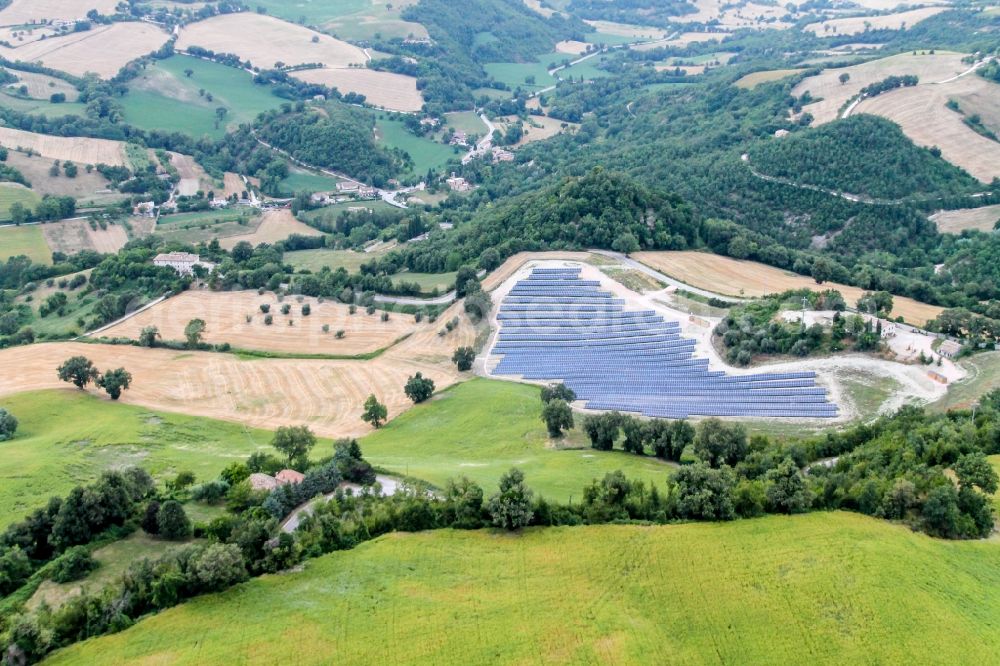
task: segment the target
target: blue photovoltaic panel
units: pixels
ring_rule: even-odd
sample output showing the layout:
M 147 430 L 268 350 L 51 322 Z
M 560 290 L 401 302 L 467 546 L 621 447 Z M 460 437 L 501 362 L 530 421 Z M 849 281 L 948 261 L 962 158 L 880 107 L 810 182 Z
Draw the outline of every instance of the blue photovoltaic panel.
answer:
M 828 401 L 825 388 L 816 386 L 814 372 L 759 373 L 736 376 L 708 369 L 708 360 L 694 357 L 695 341 L 681 337 L 679 323 L 666 321 L 653 311 L 624 311 L 624 301 L 600 289 L 599 281 L 579 279 L 580 268 L 535 268 L 529 277 L 516 283 L 501 305 L 498 315 L 501 327 L 493 353 L 501 358 L 492 373 L 548 381 L 563 381 L 591 409 L 628 411 L 661 418 L 684 418 L 694 415 L 703 416 L 829 418 L 837 416 L 837 407 Z

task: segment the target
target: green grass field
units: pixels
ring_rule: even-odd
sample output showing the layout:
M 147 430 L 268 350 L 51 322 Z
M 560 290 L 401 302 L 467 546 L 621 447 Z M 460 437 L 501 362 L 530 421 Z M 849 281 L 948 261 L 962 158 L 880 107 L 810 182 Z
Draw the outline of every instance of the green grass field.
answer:
M 501 475 L 515 465 L 523 470 L 530 486 L 547 498 L 562 501 L 581 498 L 583 489 L 592 479 L 602 477 L 608 472 L 620 469 L 629 477 L 663 484 L 673 467 L 659 460 L 620 452 L 601 452 L 591 449 L 579 430 L 571 433 L 564 444 L 575 448 L 552 448 L 540 416 L 542 406 L 537 387 L 493 380 L 473 379 L 445 390 L 430 401 L 405 412 L 382 429 L 362 439 L 360 443 L 365 456 L 372 464 L 442 486 L 450 478 L 466 476 L 492 491 Z
M 770 517 L 725 524 L 688 524 L 658 527 L 616 526 L 534 529 L 512 535 L 483 530 L 395 534 L 308 562 L 303 571 L 266 576 L 217 595 L 204 597 L 144 620 L 128 630 L 57 652 L 48 663 L 272 664 L 285 662 L 292 653 L 296 664 L 483 664 L 487 663 L 660 664 L 992 664 L 1000 647 L 1000 546 L 995 543 L 941 542 L 884 521 L 846 513 L 818 513 L 789 517 Z
M 223 136 L 227 129 L 251 121 L 261 112 L 279 106 L 284 100 L 272 94 L 269 86 L 254 85 L 249 74 L 231 67 L 183 55 L 176 55 L 166 59 L 153 61 L 143 75 L 129 83 L 129 93 L 121 99 L 127 122 L 142 129 L 181 132 L 197 136 L 207 135 L 216 138 Z M 216 109 L 223 107 L 229 110 L 221 122 L 217 122 Z M 211 101 L 198 93 L 201 89 L 213 96 Z M 189 69 L 193 72 L 189 78 L 184 71 Z
M 169 240 L 184 243 L 196 243 L 214 238 L 252 233 L 260 223 L 261 218 L 245 208 L 234 207 L 224 209 L 183 213 L 160 217 L 157 223 L 155 233 Z
M 304 191 L 309 192 L 325 192 L 336 191 L 336 186 L 339 181 L 335 178 L 319 174 L 312 173 L 301 169 L 293 168 L 290 171 L 288 176 L 279 183 L 283 191 L 293 194 Z
M 0 92 L 0 106 L 12 109 L 22 113 L 33 114 L 44 114 L 50 117 L 57 117 L 70 115 L 79 116 L 85 115 L 86 104 L 73 102 L 59 103 L 51 103 L 50 101 L 19 97 L 5 92 Z
M 983 352 L 965 358 L 958 362 L 968 373 L 967 377 L 962 380 L 952 384 L 943 398 L 931 405 L 932 409 L 944 411 L 957 408 L 968 409 L 983 395 L 1000 387 L 1000 352 Z
M 392 120 L 382 117 L 377 120 L 376 127 L 380 143 L 390 148 L 398 148 L 408 153 L 414 162 L 410 173 L 423 174 L 429 169 L 442 170 L 450 159 L 460 159 L 462 152 L 456 152 L 456 148 L 425 137 L 418 137 L 407 130 L 401 121 Z
M 4 463 L 0 475 L 0 528 L 22 518 L 26 512 L 44 504 L 50 496 L 64 494 L 77 484 L 93 482 L 102 470 L 128 465 L 142 466 L 155 476 L 173 474 L 181 470 L 191 470 L 202 480 L 212 479 L 232 460 L 245 457 L 259 448 L 269 448 L 271 433 L 221 421 L 155 412 L 68 389 L 26 393 L 0 398 L 0 405 L 20 420 L 16 439 L 0 443 L 0 458 Z
M 329 267 L 332 271 L 342 267 L 350 273 L 359 272 L 361 264 L 374 260 L 378 255 L 345 250 L 313 249 L 289 252 L 284 255 L 284 261 L 297 269 L 307 269 L 313 272 L 318 272 L 324 267 Z
M 116 580 L 125 572 L 132 563 L 142 559 L 155 559 L 172 547 L 177 547 L 178 543 L 153 538 L 139 530 L 126 538 L 109 544 L 94 551 L 93 555 L 99 564 L 97 568 L 82 580 L 61 584 L 46 579 L 25 605 L 31 611 L 44 602 L 54 609 L 83 590 L 95 593 Z M 195 543 L 194 539 L 185 543 Z
M 487 127 L 482 121 L 478 114 L 472 111 L 466 111 L 462 112 L 454 112 L 445 114 L 445 123 L 457 130 L 464 131 L 469 134 L 483 135 L 487 131 Z
M 525 90 L 531 91 L 554 85 L 557 81 L 548 73 L 548 68 L 555 64 L 560 64 L 564 61 L 572 60 L 573 56 L 565 54 L 553 53 L 540 56 L 538 61 L 530 63 L 489 63 L 483 66 L 487 73 L 495 79 L 509 86 L 513 89 L 520 87 Z M 533 84 L 527 83 L 526 78 L 533 75 L 536 79 Z
M 51 251 L 38 224 L 27 226 L 6 226 L 0 227 L 0 261 L 6 261 L 10 256 L 26 255 L 35 262 L 45 264 L 51 264 Z M 10 191 L 9 188 L 0 187 L 0 200 L 4 199 L 6 194 Z M 7 205 L 8 212 L 12 198 Z M 34 195 L 29 189 L 24 191 Z M 4 203 L 0 203 L 1 208 Z
M 267 14 L 292 22 L 299 22 L 302 18 L 306 24 L 317 25 L 345 16 L 363 11 L 371 7 L 371 2 L 367 0 L 337 0 L 333 2 L 321 0 L 260 0 L 255 6 L 265 7 Z
M 560 71 L 559 74 L 562 78 L 568 78 L 571 76 L 578 80 L 581 76 L 586 80 L 591 80 L 595 78 L 607 77 L 613 75 L 609 72 L 598 68 L 597 66 L 602 60 L 602 56 L 596 56 L 578 64 Z
M 449 291 L 454 287 L 456 272 L 440 273 L 415 273 L 404 271 L 390 276 L 391 280 L 395 283 L 402 282 L 415 283 L 419 284 L 422 293 L 428 293 L 435 289 L 442 293 Z

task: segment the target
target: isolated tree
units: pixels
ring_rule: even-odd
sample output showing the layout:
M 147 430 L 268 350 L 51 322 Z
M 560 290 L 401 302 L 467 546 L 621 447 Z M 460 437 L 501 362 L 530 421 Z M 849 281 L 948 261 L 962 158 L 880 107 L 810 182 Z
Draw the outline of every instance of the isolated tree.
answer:
M 182 470 L 171 480 L 167 482 L 168 487 L 174 492 L 180 492 L 193 485 L 196 480 L 196 476 L 191 470 Z
M 123 368 L 117 368 L 117 369 L 105 371 L 95 382 L 96 386 L 104 389 L 113 400 L 118 400 L 123 390 L 129 389 L 131 384 L 132 378 L 131 374 Z
M 152 535 L 156 535 L 160 532 L 157 520 L 161 504 L 156 500 L 150 500 L 143 515 L 140 525 L 145 532 Z
M 60 162 L 57 160 L 53 162 L 53 163 L 49 170 L 49 175 L 52 177 L 58 177 L 60 174 Z
M 57 368 L 58 376 L 60 380 L 72 383 L 80 389 L 84 389 L 89 382 L 94 381 L 98 378 L 98 372 L 91 361 L 83 356 L 75 356 L 70 358 Z
M 743 459 L 748 451 L 747 433 L 741 424 L 727 424 L 716 418 L 710 418 L 701 423 L 698 429 L 694 444 L 696 455 L 712 467 L 719 467 L 724 464 L 734 465 Z
M 430 398 L 434 391 L 435 387 L 433 380 L 423 377 L 421 372 L 417 372 L 416 375 L 410 377 L 407 382 L 404 388 L 405 394 L 415 403 L 420 403 Z
M 194 73 L 193 69 L 189 68 L 187 68 L 183 70 L 186 77 L 188 78 L 192 77 L 193 73 Z
M 378 430 L 386 420 L 388 413 L 385 405 L 380 403 L 374 394 L 370 394 L 364 404 L 364 412 L 361 418 Z
M 840 82 L 842 85 L 847 83 L 850 79 L 850 74 L 846 72 L 840 74 L 838 78 Z
M 471 369 L 475 358 L 475 353 L 472 347 L 464 346 L 456 349 L 452 357 L 452 361 L 456 364 L 458 371 L 467 371 Z
M 160 335 L 158 328 L 155 326 L 147 326 L 141 330 L 138 340 L 140 344 L 145 347 L 154 347 Z
M 813 263 L 811 269 L 811 275 L 817 284 L 821 284 L 831 278 L 833 273 L 833 266 L 832 262 L 824 257 L 818 257 Z
M 540 396 L 543 403 L 548 403 L 553 400 L 561 400 L 568 403 L 574 401 L 577 397 L 574 391 L 563 383 L 555 383 L 542 388 Z
M 528 525 L 533 515 L 532 506 L 533 492 L 525 485 L 523 473 L 518 468 L 513 468 L 502 476 L 499 482 L 499 491 L 488 499 L 487 507 L 494 525 L 509 530 L 515 530 Z
M 164 539 L 173 540 L 184 540 L 190 537 L 192 532 L 192 526 L 181 504 L 175 500 L 168 500 L 160 506 L 157 516 L 157 526 L 159 535 Z
M 303 426 L 279 427 L 271 441 L 271 445 L 286 456 L 289 466 L 295 466 L 306 467 L 309 453 L 316 443 L 316 437 L 307 426 Z
M 67 161 L 63 165 L 65 175 L 69 178 L 75 178 L 78 173 L 78 167 L 72 162 Z
M 996 493 L 998 486 L 998 475 L 984 454 L 978 451 L 961 456 L 953 466 L 954 471 L 962 488 L 969 488 L 976 487 L 983 492 L 990 494 Z M 0 433 L 0 439 L 2 439 L 2 433 Z
M 553 438 L 557 438 L 562 436 L 564 430 L 568 430 L 574 428 L 574 421 L 572 411 L 568 404 L 559 398 L 546 403 L 542 411 L 542 419 L 546 424 L 549 436 Z
M 18 226 L 28 221 L 30 215 L 26 206 L 20 202 L 14 202 L 9 209 L 9 215 L 13 223 Z
M 6 410 L 0 407 L 0 441 L 6 441 L 13 438 L 18 426 L 18 422 L 16 418 Z
M 628 255 L 637 251 L 641 248 L 639 242 L 631 232 L 625 232 L 614 240 L 612 244 L 612 249 L 623 254 Z
M 205 322 L 201 319 L 196 318 L 189 321 L 184 330 L 184 334 L 186 338 L 188 347 L 193 349 L 198 347 L 201 342 L 202 336 L 206 328 Z

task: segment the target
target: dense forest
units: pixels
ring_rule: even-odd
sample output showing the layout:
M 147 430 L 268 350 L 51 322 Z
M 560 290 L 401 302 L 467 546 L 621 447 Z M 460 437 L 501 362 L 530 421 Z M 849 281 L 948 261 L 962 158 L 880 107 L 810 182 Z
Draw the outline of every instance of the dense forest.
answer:
M 858 114 L 842 120 L 837 120 L 812 129 L 799 130 L 784 138 L 761 140 L 749 150 L 751 165 L 763 174 L 788 179 L 797 183 L 812 185 L 866 197 L 895 200 L 911 197 L 921 198 L 979 192 L 983 187 L 965 172 L 941 159 L 939 150 L 916 147 L 895 123 L 877 116 Z

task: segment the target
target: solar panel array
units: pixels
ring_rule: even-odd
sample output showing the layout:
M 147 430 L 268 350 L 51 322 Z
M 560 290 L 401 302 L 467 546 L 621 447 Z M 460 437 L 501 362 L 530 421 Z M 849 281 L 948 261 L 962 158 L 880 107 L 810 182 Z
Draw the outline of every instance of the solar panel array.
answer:
M 527 278 L 516 283 L 497 312 L 501 328 L 493 353 L 502 357 L 492 374 L 547 381 L 562 380 L 590 409 L 628 411 L 661 418 L 686 418 L 693 415 L 706 416 L 831 418 L 837 415 L 837 407 L 828 401 L 825 389 L 816 386 L 814 372 L 768 373 L 734 375 L 708 370 L 708 360 L 694 357 L 695 340 L 682 338 L 678 322 L 666 321 L 654 311 L 625 311 L 623 301 L 600 289 L 600 281 L 580 279 L 580 268 L 535 268 Z

